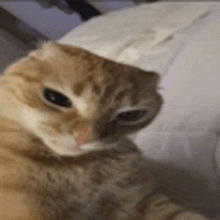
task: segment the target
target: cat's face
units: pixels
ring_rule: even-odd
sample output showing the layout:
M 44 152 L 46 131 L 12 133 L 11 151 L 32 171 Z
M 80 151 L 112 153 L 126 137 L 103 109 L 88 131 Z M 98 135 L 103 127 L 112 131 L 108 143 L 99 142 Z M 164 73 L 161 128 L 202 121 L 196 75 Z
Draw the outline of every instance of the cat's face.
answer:
M 99 148 L 98 141 L 104 138 L 118 134 L 125 134 L 140 128 L 150 122 L 158 112 L 162 104 L 162 100 L 160 96 L 157 92 L 158 75 L 153 72 L 146 72 L 136 68 L 118 63 L 102 58 L 84 50 L 67 45 L 58 45 L 50 42 L 42 45 L 40 49 L 31 52 L 28 57 L 21 60 L 10 66 L 6 71 L 9 83 L 10 91 L 19 101 L 19 120 L 25 128 L 35 135 L 41 138 L 45 144 L 60 155 L 76 155 L 88 150 Z

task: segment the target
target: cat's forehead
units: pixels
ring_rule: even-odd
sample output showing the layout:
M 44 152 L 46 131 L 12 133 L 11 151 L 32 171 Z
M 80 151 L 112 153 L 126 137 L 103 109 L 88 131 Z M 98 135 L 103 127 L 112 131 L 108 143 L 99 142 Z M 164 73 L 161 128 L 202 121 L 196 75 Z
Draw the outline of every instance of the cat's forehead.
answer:
M 43 82 L 49 82 L 58 88 L 62 87 L 72 91 L 74 95 L 78 97 L 83 95 L 86 91 L 90 90 L 90 93 L 95 93 L 98 97 L 102 92 L 102 87 L 108 87 L 112 91 L 118 89 L 123 86 L 125 89 L 130 86 L 129 82 L 133 80 L 129 78 L 129 71 L 125 71 L 127 70 L 125 65 L 121 65 L 112 61 L 103 58 L 93 54 L 80 48 L 77 48 L 66 45 L 62 45 L 46 44 L 40 49 L 31 53 L 31 58 L 37 58 L 41 62 L 44 67 L 44 71 L 38 72 L 41 74 Z
M 110 109 L 114 110 L 122 106 L 137 105 L 146 96 L 156 89 L 158 80 L 158 75 L 153 72 L 146 72 L 137 68 L 112 61 L 93 54 L 85 50 L 68 45 L 59 45 L 52 43 L 45 43 L 42 47 L 31 52 L 28 57 L 17 62 L 6 70 L 6 74 L 11 75 L 11 82 L 12 86 L 16 87 L 24 100 L 33 106 L 41 105 L 37 95 L 42 92 L 45 87 L 49 87 L 62 93 L 70 99 L 79 112 L 85 116 L 88 112 L 94 112 L 106 114 Z
M 78 111 L 84 118 L 88 118 L 93 117 L 93 119 L 96 114 L 100 114 L 101 109 L 104 115 L 109 109 L 109 107 L 113 108 L 120 105 L 119 102 L 128 102 L 129 92 L 132 88 L 133 84 L 128 81 L 125 77 L 118 74 L 118 77 L 114 77 L 113 75 L 109 75 L 109 69 L 104 69 L 100 64 L 94 72 L 88 71 L 80 67 L 77 69 L 70 69 L 67 71 L 63 71 L 63 68 L 57 68 L 56 71 L 58 71 L 57 76 L 45 78 L 44 82 L 44 86 L 57 90 L 67 95 L 71 100 L 74 105 Z M 83 66 L 83 60 L 82 63 Z
M 41 48 L 30 53 L 29 57 L 36 63 L 37 61 L 42 68 L 36 70 L 41 77 L 41 84 L 45 87 L 56 90 L 66 95 L 72 102 L 78 111 L 84 117 L 94 117 L 95 113 L 102 106 L 103 111 L 108 110 L 109 106 L 114 107 L 116 104 L 115 99 L 119 102 L 125 100 L 124 96 L 129 96 L 128 92 L 124 92 L 133 86 L 129 78 L 129 73 L 126 73 L 126 66 L 114 62 L 95 55 L 82 49 L 68 46 L 46 44 Z

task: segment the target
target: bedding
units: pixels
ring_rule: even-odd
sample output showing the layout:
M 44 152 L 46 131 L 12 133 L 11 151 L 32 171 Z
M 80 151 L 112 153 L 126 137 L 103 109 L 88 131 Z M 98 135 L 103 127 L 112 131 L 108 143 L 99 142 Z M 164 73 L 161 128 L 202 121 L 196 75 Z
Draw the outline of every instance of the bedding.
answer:
M 71 31 L 66 35 L 57 41 L 62 44 L 70 44 L 84 48 L 104 57 L 120 62 L 134 65 L 146 70 L 153 70 L 161 74 L 160 92 L 164 99 L 164 105 L 159 115 L 152 124 L 131 137 L 145 155 L 163 164 L 171 164 L 174 168 L 170 171 L 164 171 L 164 177 L 161 181 L 164 185 L 163 190 L 175 199 L 213 218 L 220 212 L 220 91 L 220 2 L 162 2 L 151 4 L 145 4 L 109 13 L 100 17 L 94 18 Z

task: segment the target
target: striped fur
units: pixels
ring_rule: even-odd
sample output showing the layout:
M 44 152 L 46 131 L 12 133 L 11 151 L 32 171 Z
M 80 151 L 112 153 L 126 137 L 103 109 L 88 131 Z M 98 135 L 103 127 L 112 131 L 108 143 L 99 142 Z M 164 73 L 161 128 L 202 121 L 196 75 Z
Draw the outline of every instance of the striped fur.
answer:
M 157 91 L 158 74 L 152 72 L 145 72 L 139 69 L 102 58 L 81 49 L 66 45 L 59 45 L 49 42 L 22 59 L 9 66 L 0 79 L 0 214 L 0 220 L 122 220 L 128 220 L 205 219 L 199 215 L 188 211 L 170 201 L 156 190 L 156 183 L 148 167 L 148 162 L 128 140 L 120 138 L 125 134 L 135 131 L 148 124 L 158 113 L 163 101 Z M 127 123 L 116 120 L 119 113 L 131 109 L 142 109 L 147 110 L 147 114 L 137 123 Z M 48 101 L 44 96 L 45 88 L 53 89 L 68 97 L 67 107 L 58 106 Z

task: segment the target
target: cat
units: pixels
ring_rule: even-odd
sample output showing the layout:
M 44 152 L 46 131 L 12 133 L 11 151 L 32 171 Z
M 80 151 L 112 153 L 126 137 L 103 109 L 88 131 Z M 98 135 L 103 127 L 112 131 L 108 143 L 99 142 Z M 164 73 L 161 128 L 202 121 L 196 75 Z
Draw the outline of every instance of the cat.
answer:
M 30 52 L 27 57 L 22 58 L 8 67 L 0 79 L 0 199 L 0 220 L 123 220 L 135 220 L 196 219 L 205 220 L 206 218 L 173 203 L 165 196 L 157 191 L 157 183 L 148 166 L 148 161 L 128 139 L 124 138 L 125 135 L 134 132 L 151 123 L 159 112 L 163 101 L 157 90 L 159 77 L 156 72 L 147 72 L 137 68 L 105 59 L 82 49 L 68 45 L 60 45 L 53 42 L 46 42 L 39 48 Z

